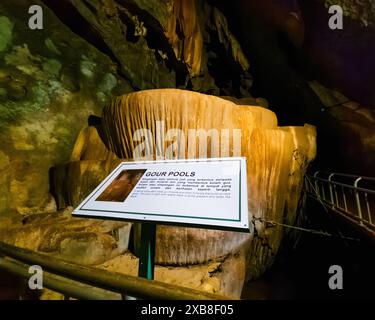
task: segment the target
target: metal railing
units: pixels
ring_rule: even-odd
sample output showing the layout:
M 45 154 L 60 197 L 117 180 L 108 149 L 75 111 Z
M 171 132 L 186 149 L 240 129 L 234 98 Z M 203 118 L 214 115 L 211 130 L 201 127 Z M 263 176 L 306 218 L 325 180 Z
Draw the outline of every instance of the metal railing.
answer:
M 337 173 L 329 173 L 317 171 L 314 175 L 305 175 L 305 189 L 309 196 L 319 201 L 326 206 L 365 231 L 375 238 L 375 178 Z
M 165 283 L 103 270 L 91 267 L 86 267 L 70 263 L 60 259 L 47 255 L 24 249 L 0 242 L 0 269 L 24 279 L 29 279 L 31 275 L 28 271 L 31 265 L 38 265 L 42 267 L 43 271 L 43 285 L 47 288 L 62 294 L 67 298 L 105 300 L 114 299 L 118 300 L 130 297 L 145 299 L 176 300 L 231 300 L 231 298 Z

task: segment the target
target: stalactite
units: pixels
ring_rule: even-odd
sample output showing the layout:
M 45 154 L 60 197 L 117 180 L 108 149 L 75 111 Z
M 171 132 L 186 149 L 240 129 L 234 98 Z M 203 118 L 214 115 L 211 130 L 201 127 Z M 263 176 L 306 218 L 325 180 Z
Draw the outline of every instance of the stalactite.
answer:
M 166 34 L 167 37 L 172 46 L 177 58 L 185 62 L 187 65 L 190 72 L 191 76 L 197 76 L 201 74 L 202 60 L 203 38 L 196 10 L 196 0 L 175 0 L 172 5 L 168 24 Z

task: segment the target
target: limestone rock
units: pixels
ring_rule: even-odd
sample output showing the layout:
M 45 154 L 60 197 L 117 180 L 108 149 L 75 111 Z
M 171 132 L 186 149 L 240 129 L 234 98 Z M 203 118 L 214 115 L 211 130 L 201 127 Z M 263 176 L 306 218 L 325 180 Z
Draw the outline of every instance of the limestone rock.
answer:
M 195 0 L 189 0 L 185 1 L 172 1 L 172 8 L 166 34 L 167 37 L 172 46 L 177 58 L 181 60 L 185 61 L 191 75 L 196 76 L 201 74 L 202 62 L 203 39 L 201 27 L 197 13 L 197 6 Z M 178 34 L 180 32 L 183 36 Z
M 241 245 L 248 248 L 249 277 L 257 276 L 272 264 L 283 235 L 283 230 L 280 226 L 268 228 L 267 221 L 284 222 L 284 210 L 289 219 L 293 221 L 299 195 L 289 195 L 299 190 L 307 165 L 315 157 L 315 130 L 309 126 L 287 130 L 278 129 L 276 116 L 270 110 L 254 106 L 237 105 L 229 101 L 212 96 L 174 89 L 164 89 L 139 92 L 116 98 L 103 111 L 102 121 L 104 142 L 118 157 L 131 158 L 137 143 L 134 139 L 134 132 L 143 128 L 151 129 L 151 140 L 145 143 L 145 155 L 149 155 L 149 160 L 163 155 L 155 152 L 169 148 L 168 142 L 156 135 L 156 121 L 164 121 L 164 132 L 177 127 L 187 136 L 189 129 L 204 130 L 241 129 L 240 153 L 236 153 L 235 141 L 230 141 L 227 156 L 241 155 L 247 157 L 247 167 L 249 202 L 249 218 L 254 224 L 249 235 L 238 233 L 226 233 L 219 231 L 171 227 L 159 227 L 157 235 L 157 243 L 156 262 L 164 264 L 173 264 L 200 263 L 236 251 Z M 211 136 L 211 144 L 207 143 L 207 153 L 202 154 L 190 146 L 196 146 L 196 140 L 182 139 L 177 141 L 178 149 L 172 156 L 178 158 L 215 157 L 222 155 L 219 140 L 214 140 Z M 297 152 L 304 154 L 305 164 L 299 168 L 292 156 Z M 299 171 L 293 179 L 289 179 L 289 174 L 295 170 Z
M 79 130 L 86 125 L 88 117 L 93 114 L 98 115 L 110 96 L 127 93 L 139 89 L 166 87 L 179 87 L 220 94 L 224 93 L 240 97 L 247 96 L 252 83 L 248 62 L 238 42 L 230 31 L 224 15 L 208 3 L 199 1 L 160 1 L 152 2 L 141 0 L 119 2 L 114 0 L 85 2 L 64 0 L 58 1 L 27 0 L 14 3 L 3 1 L 0 5 L 0 151 L 0 159 L 8 159 L 0 165 L 0 215 L 23 214 L 52 210 L 49 189 L 49 168 L 67 162 Z M 50 26 L 34 33 L 35 37 L 30 37 L 23 13 L 33 4 L 39 4 L 43 9 L 44 24 Z M 85 152 L 78 145 L 69 161 L 78 161 L 76 153 Z M 105 149 L 92 150 L 93 154 L 87 156 L 97 159 Z M 184 26 L 182 35 L 172 26 Z M 79 140 L 84 141 L 88 132 L 83 132 Z M 230 74 L 221 71 L 223 66 L 227 70 L 233 70 Z M 57 199 L 59 209 L 62 202 Z
M 67 206 L 77 206 L 81 202 L 104 180 L 115 167 L 121 163 L 121 160 L 109 160 L 105 161 L 87 160 L 76 161 L 61 165 L 56 166 L 51 169 L 51 191 L 55 198 L 59 209 L 63 209 Z
M 195 91 L 220 94 L 224 92 L 229 95 L 248 96 L 250 86 L 246 79 L 252 79 L 249 70 L 249 64 L 238 42 L 230 31 L 225 16 L 217 8 L 205 1 L 186 0 L 154 1 L 137 0 L 131 1 L 91 1 L 90 4 L 80 1 L 61 0 L 57 2 L 45 1 L 48 6 L 69 26 L 79 35 L 91 42 L 96 39 L 95 43 L 100 47 L 106 49 L 119 65 L 119 70 L 129 83 L 131 88 L 143 90 L 157 88 L 172 88 L 176 87 L 197 90 Z M 75 16 L 74 24 L 69 17 L 73 12 Z
M 295 222 L 301 192 L 303 187 L 304 177 L 309 164 L 316 156 L 316 145 L 314 142 L 316 138 L 316 127 L 307 124 L 303 127 L 282 127 L 279 129 L 292 133 L 293 145 L 293 156 L 288 179 L 288 192 L 286 196 L 285 213 L 284 222 L 288 224 L 293 225 Z
M 80 131 L 75 143 L 70 159 L 71 162 L 85 160 L 110 160 L 117 159 L 116 155 L 107 149 L 103 143 L 96 128 L 92 126 L 86 127 Z
M 237 98 L 230 96 L 219 96 L 222 98 L 233 102 L 239 105 L 244 105 L 259 106 L 264 108 L 268 108 L 268 102 L 266 99 L 262 98 L 255 98 L 251 97 L 241 98 Z
M 154 146 L 159 144 L 162 149 L 168 147 L 167 142 L 156 141 L 156 121 L 165 121 L 165 131 L 176 128 L 181 129 L 188 138 L 188 130 L 211 129 L 226 129 L 230 130 L 241 129 L 243 137 L 249 137 L 254 127 L 277 128 L 277 120 L 275 114 L 270 110 L 254 106 L 241 106 L 217 97 L 176 89 L 158 89 L 137 92 L 114 99 L 112 103 L 104 108 L 102 117 L 103 127 L 103 141 L 118 157 L 130 159 L 134 156 L 133 152 L 137 143 L 132 134 L 138 130 L 147 129 L 152 130 L 152 144 L 146 146 L 146 154 L 154 155 Z M 203 157 L 194 149 L 189 149 L 188 139 L 184 139 L 184 146 L 180 146 L 178 157 L 183 158 L 190 158 Z M 212 146 L 208 145 L 207 154 L 220 156 L 218 148 L 211 150 Z M 231 141 L 228 155 L 232 156 L 236 152 Z M 242 144 L 247 144 L 246 139 L 242 139 Z M 243 151 L 248 150 L 244 146 Z
M 245 246 L 249 244 L 249 234 L 226 231 L 220 231 L 207 229 L 180 227 L 174 227 L 157 225 L 155 262 L 160 265 L 187 265 L 201 263 L 236 252 Z M 140 224 L 136 223 L 133 225 L 134 243 L 135 254 L 139 255 L 140 245 Z
M 71 208 L 62 212 L 58 212 L 50 214 L 37 214 L 25 217 L 21 225 L 15 225 L 4 228 L 0 227 L 0 241 L 24 248 L 52 255 L 71 262 L 83 265 L 94 265 L 99 264 L 125 252 L 128 248 L 130 229 L 132 224 L 128 223 L 85 219 L 71 218 Z
M 103 143 L 96 128 L 92 127 L 87 127 L 82 129 L 78 136 L 71 155 L 69 163 L 56 165 L 50 171 L 50 186 L 51 192 L 55 198 L 59 209 L 63 209 L 67 206 L 76 206 L 87 197 L 121 161 L 116 157 L 114 153 L 110 152 Z
M 109 58 L 72 32 L 45 6 L 39 0 L 13 1 L 1 1 L 0 6 L 0 141 L 0 177 L 0 215 L 27 214 L 54 210 L 49 191 L 48 169 L 56 164 L 68 161 L 75 140 L 81 128 L 85 125 L 90 114 L 100 114 L 102 106 L 111 94 L 124 91 L 124 82 L 116 73 L 117 67 Z M 47 27 L 32 34 L 27 26 L 27 14 L 29 7 L 34 4 L 42 5 L 44 22 Z M 80 66 L 90 66 L 92 74 L 88 76 Z
M 39 299 L 40 300 L 65 300 L 65 298 L 63 294 L 50 290 L 45 288 L 42 293 Z
M 245 277 L 245 256 L 241 253 L 227 256 L 222 259 L 202 264 L 192 266 L 176 267 L 167 267 L 155 265 L 155 280 L 171 284 L 222 295 L 237 299 L 240 299 Z M 98 266 L 100 268 L 107 270 L 134 276 L 138 276 L 138 267 L 139 259 L 129 252 L 125 254 L 117 257 Z

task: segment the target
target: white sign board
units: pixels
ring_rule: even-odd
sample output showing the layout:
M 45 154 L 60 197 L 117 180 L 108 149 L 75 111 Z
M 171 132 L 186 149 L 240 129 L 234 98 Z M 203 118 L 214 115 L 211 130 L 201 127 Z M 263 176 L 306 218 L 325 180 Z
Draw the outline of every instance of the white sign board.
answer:
M 196 227 L 208 227 L 214 229 L 226 229 L 249 232 L 246 166 L 246 158 L 222 158 L 214 159 L 174 160 L 138 162 L 122 162 L 73 212 L 73 216 L 107 218 L 143 222 L 154 222 L 160 224 L 169 224 Z

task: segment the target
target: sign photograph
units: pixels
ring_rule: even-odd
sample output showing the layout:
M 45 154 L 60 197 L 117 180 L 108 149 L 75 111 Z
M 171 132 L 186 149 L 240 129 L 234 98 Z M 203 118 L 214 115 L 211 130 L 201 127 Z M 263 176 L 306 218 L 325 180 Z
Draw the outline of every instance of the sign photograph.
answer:
M 246 167 L 246 158 L 221 158 L 213 159 L 176 160 L 136 162 L 123 162 L 78 206 L 72 215 L 85 217 L 110 218 L 133 221 L 190 226 L 249 232 L 247 200 Z

